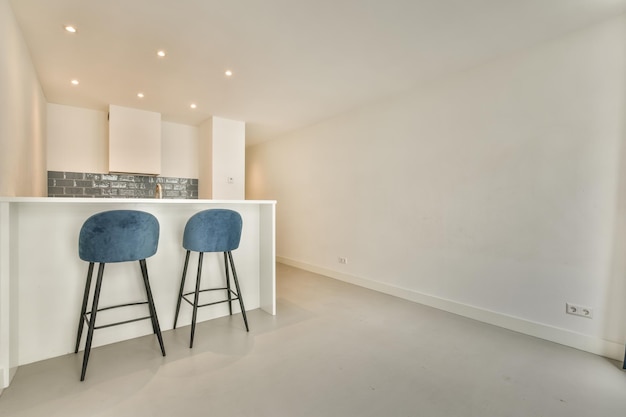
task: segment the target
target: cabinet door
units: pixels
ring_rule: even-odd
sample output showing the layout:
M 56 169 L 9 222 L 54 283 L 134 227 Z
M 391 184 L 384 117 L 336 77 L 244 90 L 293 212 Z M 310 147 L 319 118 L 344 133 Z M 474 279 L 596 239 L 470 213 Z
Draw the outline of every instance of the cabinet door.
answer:
M 109 108 L 109 172 L 136 173 L 154 175 L 159 175 L 161 171 L 161 114 L 158 113 L 112 105 Z

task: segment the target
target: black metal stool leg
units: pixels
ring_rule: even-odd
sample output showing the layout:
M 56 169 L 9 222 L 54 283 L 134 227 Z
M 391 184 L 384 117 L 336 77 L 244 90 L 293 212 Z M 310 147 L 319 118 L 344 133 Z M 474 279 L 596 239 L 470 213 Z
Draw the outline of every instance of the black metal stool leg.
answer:
M 184 264 L 180 287 L 177 304 L 174 322 L 173 329 L 176 329 L 181 303 L 183 296 L 184 288 L 187 272 L 188 263 L 190 254 L 190 250 L 187 250 Z
M 85 376 L 92 342 L 96 319 L 99 297 L 102 283 L 102 279 L 105 265 L 104 263 L 100 263 L 99 265 L 95 289 L 93 299 L 92 308 L 89 321 L 89 324 L 84 354 L 81 376 L 80 380 L 84 381 Z
M 92 274 L 93 276 L 94 263 L 90 261 L 86 281 L 84 294 L 81 311 L 78 324 L 76 344 L 75 347 L 75 353 L 78 353 L 80 341 L 82 336 L 83 329 L 85 321 L 85 317 L 86 309 L 88 302 L 89 295 L 91 284 Z
M 166 356 L 166 354 L 157 315 L 156 309 L 153 298 L 149 281 L 148 273 L 147 269 L 146 260 L 144 259 L 139 261 L 142 271 L 148 302 L 150 312 L 151 316 L 151 320 L 153 324 L 153 328 L 159 342 L 162 353 L 162 356 Z
M 199 254 L 198 266 L 195 291 L 193 310 L 191 328 L 190 344 L 190 348 L 192 348 L 194 339 L 196 322 L 197 312 L 199 300 L 199 296 L 202 270 L 203 254 L 201 251 Z
M 157 334 L 160 329 L 158 326 L 158 319 L 156 322 L 154 319 L 155 315 L 153 315 L 153 311 L 154 304 L 151 300 L 151 293 L 150 289 L 149 282 L 147 282 L 148 275 L 147 271 L 146 260 L 144 259 L 138 261 L 140 266 L 142 277 L 146 291 L 147 299 L 150 315 L 151 324 L 153 329 L 153 334 Z
M 248 323 L 242 295 L 239 284 L 233 259 L 231 251 L 228 251 L 228 255 L 233 275 L 233 279 L 236 287 L 237 295 L 245 325 L 247 331 L 249 331 Z
M 232 297 L 230 283 L 230 278 L 228 264 L 227 257 L 227 253 L 225 252 L 223 253 L 224 259 L 224 263 L 226 279 L 226 287 L 227 291 L 228 299 L 229 314 L 232 315 Z

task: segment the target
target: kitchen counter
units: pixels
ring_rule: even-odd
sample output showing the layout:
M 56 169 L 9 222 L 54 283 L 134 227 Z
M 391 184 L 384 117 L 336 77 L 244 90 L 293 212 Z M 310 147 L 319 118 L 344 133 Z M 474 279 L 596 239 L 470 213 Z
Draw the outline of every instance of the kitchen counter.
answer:
M 83 222 L 94 213 L 118 209 L 132 209 L 151 212 L 160 222 L 160 239 L 157 253 L 147 261 L 151 284 L 162 331 L 172 328 L 185 251 L 182 247 L 182 235 L 186 220 L 198 211 L 213 208 L 228 208 L 239 212 L 244 220 L 240 247 L 233 253 L 247 311 L 259 308 L 272 315 L 276 313 L 275 292 L 275 201 L 228 201 L 212 200 L 52 198 L 0 198 L 0 389 L 7 387 L 18 366 L 73 352 L 88 263 L 78 258 L 78 235 Z M 141 275 L 137 262 L 108 264 L 103 283 L 101 299 L 104 306 L 121 301 L 133 301 L 142 297 Z M 153 332 L 148 320 L 100 330 L 94 337 L 94 347 L 149 334 Z M 205 254 L 203 282 L 220 279 L 223 260 L 220 254 Z M 227 303 L 198 311 L 198 322 L 229 314 Z M 190 323 L 191 309 L 182 306 L 179 327 Z M 192 254 L 188 278 L 194 278 L 197 262 L 197 254 Z M 192 286 L 196 279 L 188 279 L 187 283 Z M 129 311 L 120 311 L 127 316 Z

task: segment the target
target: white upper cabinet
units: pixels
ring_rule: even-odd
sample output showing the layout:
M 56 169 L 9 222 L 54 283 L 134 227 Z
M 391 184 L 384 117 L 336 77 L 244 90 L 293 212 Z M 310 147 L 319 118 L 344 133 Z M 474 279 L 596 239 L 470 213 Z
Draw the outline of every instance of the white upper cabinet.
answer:
M 109 110 L 109 171 L 117 173 L 131 173 L 157 175 L 161 174 L 161 114 L 148 111 L 110 105 Z

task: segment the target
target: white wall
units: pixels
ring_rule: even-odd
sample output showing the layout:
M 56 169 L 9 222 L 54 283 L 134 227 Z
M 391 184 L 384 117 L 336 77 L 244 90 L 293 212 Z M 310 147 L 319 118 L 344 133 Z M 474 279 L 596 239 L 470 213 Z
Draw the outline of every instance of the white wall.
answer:
M 46 114 L 45 99 L 27 47 L 10 6 L 8 0 L 0 0 L 0 196 L 45 196 L 47 192 L 45 129 Z
M 107 112 L 49 103 L 48 107 L 48 153 L 47 164 L 48 170 L 99 173 L 107 173 L 109 169 L 108 129 Z M 167 177 L 198 178 L 198 127 L 168 122 L 161 122 L 162 157 L 161 166 L 161 176 Z
M 199 127 L 169 122 L 162 122 L 161 130 L 162 136 L 162 153 L 161 176 L 168 177 L 193 178 L 199 178 Z
M 626 20 L 619 18 L 398 96 L 345 114 L 283 137 L 247 149 L 247 199 L 277 199 L 277 253 L 281 261 L 513 329 L 619 359 L 626 339 L 626 266 L 624 183 L 624 99 Z M 593 320 L 564 314 L 566 301 L 594 308 Z M 338 264 L 338 257 L 348 257 L 347 265 Z

